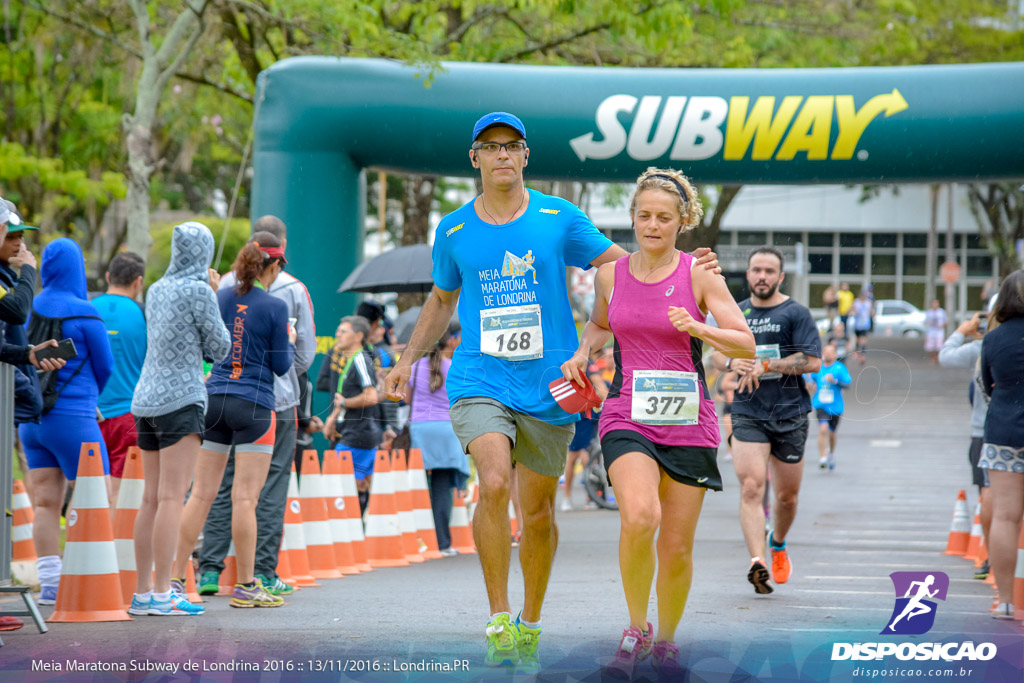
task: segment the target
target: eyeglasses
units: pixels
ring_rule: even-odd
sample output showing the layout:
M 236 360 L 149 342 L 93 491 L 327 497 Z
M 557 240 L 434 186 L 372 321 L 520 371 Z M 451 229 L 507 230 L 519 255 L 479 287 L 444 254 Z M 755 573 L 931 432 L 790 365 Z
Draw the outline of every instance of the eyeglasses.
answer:
M 504 148 L 510 155 L 523 153 L 526 148 L 526 142 L 522 140 L 517 140 L 504 143 L 492 142 L 474 143 L 471 149 L 481 151 L 487 154 L 496 154 L 500 149 Z

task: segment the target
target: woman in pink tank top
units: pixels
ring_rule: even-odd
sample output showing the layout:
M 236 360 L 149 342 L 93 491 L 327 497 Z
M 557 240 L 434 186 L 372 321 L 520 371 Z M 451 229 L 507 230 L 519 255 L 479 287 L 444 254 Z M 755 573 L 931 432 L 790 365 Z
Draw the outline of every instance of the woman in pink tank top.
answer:
M 639 177 L 630 206 L 639 251 L 600 267 L 596 277 L 594 308 L 575 356 L 561 367 L 565 376 L 580 381 L 591 349 L 601 347 L 614 333 L 616 374 L 600 419 L 599 430 L 605 461 L 620 509 L 621 526 L 619 560 L 630 620 L 611 668 L 630 677 L 638 660 L 652 654 L 654 667 L 665 673 L 681 672 L 674 637 L 686 603 L 692 578 L 692 549 L 695 529 L 706 489 L 722 490 L 716 459 L 720 435 L 714 404 L 704 377 L 702 351 L 705 342 L 730 357 L 755 358 L 755 340 L 722 277 L 693 265 L 692 257 L 675 249 L 676 236 L 698 224 L 702 213 L 699 197 L 685 176 L 676 171 L 650 168 Z M 658 628 L 656 635 L 647 619 L 648 601 L 657 556 Z M 714 315 L 718 328 L 704 324 L 708 310 Z

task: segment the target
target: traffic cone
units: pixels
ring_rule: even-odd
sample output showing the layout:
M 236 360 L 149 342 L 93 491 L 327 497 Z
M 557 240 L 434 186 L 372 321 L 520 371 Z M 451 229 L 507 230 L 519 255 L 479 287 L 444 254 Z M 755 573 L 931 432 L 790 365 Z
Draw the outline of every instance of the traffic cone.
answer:
M 316 450 L 306 449 L 303 456 L 302 476 L 299 488 L 299 495 L 302 502 L 303 528 L 309 562 L 310 572 L 315 578 L 341 578 L 342 574 L 338 571 L 337 566 L 326 505 L 324 498 L 323 483 L 318 456 Z
M 206 602 L 198 592 L 195 576 L 195 566 L 191 555 L 186 566 L 186 574 L 185 578 L 186 594 L 188 601 L 194 604 Z
M 224 560 L 224 568 L 219 576 L 218 583 L 219 589 L 217 595 L 222 596 L 229 596 L 233 595 L 234 587 L 237 582 L 237 567 L 236 550 L 232 539 L 229 548 L 228 553 Z
M 410 483 L 410 494 L 417 534 L 421 547 L 421 553 L 425 559 L 438 559 L 442 557 L 439 551 L 434 524 L 429 492 L 427 486 L 427 479 L 423 464 L 421 449 L 410 449 L 408 463 L 408 475 Z M 422 545 L 427 548 L 422 551 Z
M 517 535 L 518 527 L 518 523 L 514 506 L 510 498 L 508 505 L 508 514 L 510 521 L 510 528 L 512 536 L 514 537 Z
M 1018 621 L 1024 621 L 1024 524 L 1022 522 L 1019 535 L 1016 564 L 1013 587 L 1014 619 Z
M 366 549 L 369 562 L 373 567 L 391 567 L 408 566 L 409 562 L 406 557 L 402 547 L 399 517 L 396 505 L 394 483 L 387 451 L 377 451 L 369 504 L 366 511 Z
M 469 503 L 467 505 L 467 510 L 468 518 L 472 520 L 475 514 L 476 508 L 479 503 L 479 486 L 477 482 L 472 482 L 467 485 Z
M 349 451 L 337 451 L 341 468 L 342 486 L 344 505 L 343 510 L 347 524 L 347 533 L 351 546 L 356 567 L 362 572 L 373 571 L 373 567 L 368 562 L 363 523 L 359 506 L 357 486 L 354 474 L 354 465 Z
M 331 449 L 324 452 L 323 469 L 322 477 L 325 490 L 326 504 L 334 548 L 335 558 L 338 563 L 337 569 L 344 575 L 353 575 L 361 573 L 356 566 L 349 534 L 349 523 L 344 511 L 345 503 L 343 492 L 344 487 L 342 479 L 340 456 L 336 450 Z
M 396 509 L 397 507 L 403 553 L 408 561 L 414 563 L 421 563 L 425 561 L 419 551 L 415 521 L 412 510 L 406 459 L 404 450 L 392 451 L 392 478 L 394 482 Z
M 109 509 L 109 504 L 100 445 L 94 442 L 84 442 L 81 447 L 75 492 L 67 519 L 67 533 L 61 579 L 54 611 L 49 622 L 94 622 L 131 620 L 124 607 Z
M 289 568 L 292 581 L 285 581 L 301 587 L 320 586 L 310 572 L 302 518 L 302 507 L 299 495 L 295 464 L 293 463 L 289 481 L 284 523 L 284 529 L 279 557 L 287 558 L 287 564 Z
M 971 526 L 971 520 L 967 508 L 965 490 L 960 490 L 956 500 L 947 546 L 943 554 L 965 556 L 969 541 Z
M 976 566 L 980 567 L 981 563 L 980 556 L 980 551 L 982 544 L 982 528 L 980 518 L 980 510 L 981 504 L 979 499 L 977 505 L 972 524 L 967 548 L 964 557 L 967 560 L 974 562 Z
M 452 541 L 451 547 L 461 553 L 476 553 L 475 547 L 466 506 L 465 498 L 461 491 L 456 490 L 450 520 L 450 530 Z
M 30 568 L 34 569 L 36 560 L 38 559 L 33 540 L 33 532 L 34 512 L 26 489 L 22 480 L 14 479 L 13 484 L 12 517 L 12 573 L 14 573 L 14 564 L 23 565 L 25 569 Z M 23 571 L 17 573 L 21 575 Z
M 126 610 L 130 605 L 133 593 L 137 584 L 137 572 L 134 541 L 134 525 L 142 503 L 145 485 L 141 451 L 137 446 L 128 449 L 113 521 L 114 542 L 116 550 L 123 598 Z
M 282 538 L 276 571 L 281 581 L 291 586 L 294 591 L 298 591 L 302 588 L 297 585 L 291 569 L 288 553 L 285 550 L 285 540 Z

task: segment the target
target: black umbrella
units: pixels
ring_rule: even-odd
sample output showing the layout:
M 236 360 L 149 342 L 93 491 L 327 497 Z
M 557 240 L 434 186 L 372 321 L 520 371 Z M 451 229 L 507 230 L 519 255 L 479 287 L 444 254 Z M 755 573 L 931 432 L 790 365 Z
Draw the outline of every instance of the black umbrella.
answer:
M 393 332 L 394 336 L 394 343 L 397 345 L 403 345 L 408 344 L 413 330 L 422 310 L 422 306 L 414 306 L 400 313 L 396 319 Z M 459 322 L 457 310 L 454 310 L 451 320 L 454 322 Z
M 356 267 L 339 288 L 338 292 L 429 292 L 433 287 L 431 246 L 424 244 L 394 248 Z

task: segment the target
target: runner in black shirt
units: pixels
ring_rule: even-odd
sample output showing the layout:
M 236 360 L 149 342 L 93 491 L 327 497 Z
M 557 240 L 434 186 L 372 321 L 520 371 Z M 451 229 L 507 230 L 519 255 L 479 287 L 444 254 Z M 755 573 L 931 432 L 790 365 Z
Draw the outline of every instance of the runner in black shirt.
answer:
M 739 303 L 757 343 L 757 360 L 726 359 L 717 353 L 716 362 L 720 370 L 731 369 L 741 374 L 732 406 L 734 466 L 741 485 L 740 522 L 751 557 L 748 579 L 757 593 L 766 594 L 773 591 L 768 578 L 784 584 L 790 576 L 791 566 L 785 544 L 785 537 L 795 517 L 802 474 L 802 459 L 808 431 L 807 414 L 811 409 L 810 399 L 801 377 L 802 373 L 815 372 L 820 367 L 821 343 L 815 324 L 808 309 L 777 290 L 784 278 L 782 253 L 774 247 L 764 246 L 754 250 L 749 257 L 747 276 L 751 297 Z M 765 541 L 762 504 L 768 466 L 775 491 L 774 524 L 768 539 L 772 568 L 771 578 L 764 563 Z

